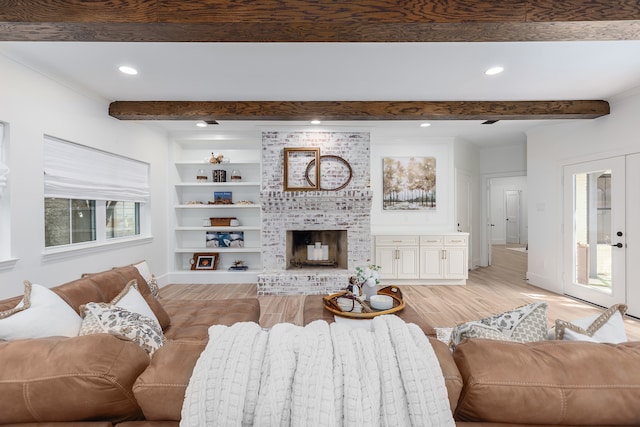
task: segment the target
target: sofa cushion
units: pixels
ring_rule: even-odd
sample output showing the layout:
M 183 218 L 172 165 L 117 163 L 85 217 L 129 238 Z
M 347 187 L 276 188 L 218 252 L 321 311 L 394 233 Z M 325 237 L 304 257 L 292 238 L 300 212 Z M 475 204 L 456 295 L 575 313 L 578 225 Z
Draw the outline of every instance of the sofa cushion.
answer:
M 196 363 L 206 345 L 206 341 L 170 341 L 156 352 L 149 366 L 136 381 L 133 387 L 133 392 L 147 420 L 168 420 L 179 421 L 181 417 L 181 411 L 187 386 Z
M 132 387 L 136 379 L 147 367 L 150 361 L 149 357 L 137 344 L 106 334 L 99 334 L 70 338 L 59 337 L 12 341 L 0 343 L 0 397 L 0 424 L 36 422 L 66 422 L 88 420 L 117 421 L 139 419 L 141 412 L 132 392 Z
M 464 381 L 463 389 L 454 415 L 457 420 L 531 424 L 570 425 L 640 425 L 640 412 L 638 408 L 640 397 L 640 342 L 613 345 L 575 341 L 547 341 L 523 344 L 511 342 L 471 339 L 460 344 L 455 350 L 453 356 Z
M 77 336 L 82 319 L 72 308 L 55 293 L 45 287 L 25 281 L 24 283 L 25 291 L 23 298 L 16 306 L 0 313 L 0 340 L 10 340 L 56 336 Z
M 509 311 L 474 321 L 468 322 L 455 326 L 451 334 L 451 347 L 454 348 L 466 338 L 479 338 L 510 341 L 524 343 L 545 340 L 547 336 L 548 321 L 547 316 L 547 303 L 538 302 L 518 307 Z
M 428 337 L 437 358 L 444 378 L 451 410 L 454 411 L 456 407 L 462 388 L 463 383 L 462 378 L 453 358 L 448 346 L 435 338 Z
M 162 299 L 163 306 L 171 318 L 171 326 L 164 331 L 167 340 L 208 340 L 208 330 L 210 326 L 217 324 L 229 326 L 238 322 L 250 321 L 258 323 L 260 315 L 260 305 L 256 298 L 241 298 L 225 300 L 196 300 Z

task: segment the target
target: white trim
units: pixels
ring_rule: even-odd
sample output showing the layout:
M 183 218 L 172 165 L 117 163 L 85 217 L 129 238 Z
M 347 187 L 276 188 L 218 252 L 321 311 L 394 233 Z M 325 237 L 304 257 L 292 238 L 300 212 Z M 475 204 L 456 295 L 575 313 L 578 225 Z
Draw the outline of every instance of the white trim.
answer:
M 0 260 L 0 271 L 10 270 L 14 268 L 15 264 L 20 260 L 17 258 L 8 258 L 10 259 Z
M 6 127 L 4 123 L 0 122 L 0 199 L 2 198 L 3 190 L 7 187 L 10 171 L 9 167 L 3 162 L 4 158 L 4 154 L 5 148 L 4 149 L 5 135 L 5 129 Z
M 150 236 L 146 237 L 131 237 L 113 238 L 103 242 L 98 243 L 94 242 L 69 244 L 69 245 L 51 247 L 44 250 L 42 254 L 44 261 L 55 260 L 76 257 L 78 253 L 89 254 L 97 253 L 111 250 L 117 248 L 141 245 L 151 243 L 154 238 Z

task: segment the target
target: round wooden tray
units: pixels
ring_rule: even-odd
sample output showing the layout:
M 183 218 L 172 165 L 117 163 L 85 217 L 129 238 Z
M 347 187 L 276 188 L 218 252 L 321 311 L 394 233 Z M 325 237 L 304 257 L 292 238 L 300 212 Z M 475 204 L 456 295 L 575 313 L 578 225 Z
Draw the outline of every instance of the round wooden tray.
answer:
M 373 312 L 346 312 L 342 310 L 336 300 L 340 297 L 344 296 L 347 292 L 345 291 L 333 294 L 323 297 L 324 308 L 336 315 L 344 317 L 360 319 L 370 319 L 379 315 L 392 314 L 402 310 L 405 306 L 400 289 L 396 286 L 388 286 L 379 290 L 377 294 L 387 295 L 392 296 L 394 304 L 392 308 L 387 310 L 378 310 L 372 309 L 367 301 L 362 301 L 361 299 L 362 304 L 371 309 Z

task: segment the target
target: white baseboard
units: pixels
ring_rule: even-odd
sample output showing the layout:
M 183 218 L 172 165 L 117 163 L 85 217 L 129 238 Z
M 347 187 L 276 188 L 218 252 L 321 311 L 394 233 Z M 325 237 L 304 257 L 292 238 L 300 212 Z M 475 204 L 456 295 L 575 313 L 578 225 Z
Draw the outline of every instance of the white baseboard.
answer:
M 528 271 L 526 274 L 527 282 L 532 285 L 542 288 L 548 291 L 560 294 L 564 293 L 562 283 L 559 283 L 555 280 L 544 276 L 538 275 Z

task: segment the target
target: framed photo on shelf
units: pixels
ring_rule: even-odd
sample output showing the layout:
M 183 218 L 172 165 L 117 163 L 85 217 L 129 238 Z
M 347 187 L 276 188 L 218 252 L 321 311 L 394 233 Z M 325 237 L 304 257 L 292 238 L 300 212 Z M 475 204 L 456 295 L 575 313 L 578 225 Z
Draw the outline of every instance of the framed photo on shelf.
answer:
M 194 253 L 192 258 L 190 262 L 191 264 L 191 270 L 216 270 L 218 266 L 219 260 L 219 253 Z
M 217 247 L 224 248 L 240 248 L 244 247 L 244 232 L 222 232 L 206 231 L 206 248 L 213 248 Z
M 214 192 L 214 200 L 213 204 L 233 204 L 232 199 L 232 192 Z

